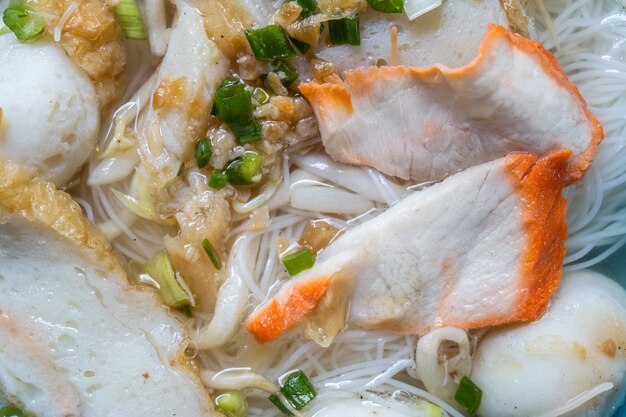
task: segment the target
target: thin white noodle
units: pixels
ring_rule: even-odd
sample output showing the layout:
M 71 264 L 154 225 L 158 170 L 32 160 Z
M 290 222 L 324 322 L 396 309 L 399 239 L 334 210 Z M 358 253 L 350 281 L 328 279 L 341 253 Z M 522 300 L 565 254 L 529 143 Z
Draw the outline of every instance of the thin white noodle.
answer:
M 74 200 L 81 206 L 84 211 L 87 218 L 92 222 L 94 222 L 94 216 L 93 209 L 90 203 L 83 199 L 78 197 L 74 197 Z
M 72 2 L 64 12 L 63 14 L 59 19 L 53 31 L 53 37 L 54 41 L 58 43 L 61 39 L 62 31 L 64 27 L 71 15 L 79 6 L 78 2 Z
M 558 417 L 566 414 L 605 392 L 612 390 L 615 385 L 611 382 L 604 382 L 574 397 L 558 408 L 547 413 L 542 414 L 537 417 Z

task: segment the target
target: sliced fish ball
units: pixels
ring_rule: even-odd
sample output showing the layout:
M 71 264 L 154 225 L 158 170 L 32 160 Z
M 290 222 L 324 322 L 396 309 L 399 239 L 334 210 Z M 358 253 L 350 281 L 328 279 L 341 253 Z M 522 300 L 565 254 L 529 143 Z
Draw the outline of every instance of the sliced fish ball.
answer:
M 510 33 L 502 27 L 493 25 L 483 40 L 476 59 L 469 65 L 454 70 L 438 64 L 431 68 L 403 67 L 374 67 L 344 73 L 345 82 L 335 76 L 326 78 L 327 82 L 316 81 L 300 85 L 300 89 L 312 105 L 318 119 L 324 147 L 331 157 L 340 162 L 371 166 L 388 175 L 421 181 L 438 180 L 461 169 L 501 157 L 512 151 L 534 152 L 544 154 L 560 149 L 571 149 L 573 154 L 567 173 L 568 182 L 578 180 L 588 168 L 603 137 L 602 125 L 591 114 L 575 85 L 569 81 L 554 57 L 539 44 Z
M 481 340 L 475 353 L 471 378 L 483 391 L 482 402 L 478 414 L 484 417 L 508 417 L 565 415 L 575 417 L 605 416 L 616 402 L 623 403 L 626 372 L 626 291 L 616 283 L 603 275 L 590 271 L 578 271 L 564 276 L 561 286 L 555 295 L 545 315 L 535 322 L 494 330 Z
M 74 416 L 97 417 L 130 415 L 168 417 L 179 415 L 202 417 L 214 415 L 212 404 L 196 373 L 188 366 L 183 353 L 187 339 L 183 325 L 168 313 L 153 290 L 131 285 L 108 244 L 83 217 L 79 206 L 66 194 L 57 190 L 51 183 L 36 179 L 13 164 L 0 161 L 0 317 L 0 391 L 13 403 L 17 404 L 30 414 L 42 417 Z
M 338 73 L 355 68 L 377 65 L 382 59 L 384 64 L 419 66 L 429 66 L 437 63 L 452 67 L 462 66 L 471 62 L 489 24 L 495 23 L 508 27 L 506 15 L 498 0 L 445 0 L 441 7 L 426 13 L 411 22 L 404 13 L 394 14 L 378 12 L 369 7 L 360 14 L 361 42 L 360 46 L 325 46 L 316 55 L 333 63 Z M 398 30 L 397 47 L 397 62 L 392 62 L 391 26 L 396 26 Z
M 349 324 L 367 328 L 388 328 L 399 332 L 423 335 L 434 327 L 451 326 L 468 329 L 512 322 L 533 320 L 543 313 L 560 280 L 566 235 L 565 202 L 561 195 L 569 151 L 560 151 L 542 159 L 529 154 L 515 154 L 462 171 L 437 184 L 406 196 L 385 212 L 345 232 L 319 254 L 315 265 L 284 284 L 248 318 L 247 327 L 259 342 L 266 342 L 297 326 L 303 326 L 308 337 L 323 345 L 330 344 L 334 335 L 344 327 L 346 314 Z

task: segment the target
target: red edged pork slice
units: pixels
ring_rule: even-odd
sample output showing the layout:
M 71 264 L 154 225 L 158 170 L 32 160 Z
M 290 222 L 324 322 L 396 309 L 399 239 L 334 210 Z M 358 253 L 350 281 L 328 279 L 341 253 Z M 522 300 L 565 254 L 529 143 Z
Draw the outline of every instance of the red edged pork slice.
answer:
M 532 154 L 517 153 L 461 171 L 441 182 L 408 195 L 379 216 L 347 231 L 320 253 L 314 266 L 284 283 L 277 292 L 248 318 L 247 327 L 259 342 L 270 341 L 294 327 L 303 326 L 308 337 L 326 346 L 347 323 L 369 329 L 385 328 L 404 333 L 422 335 L 437 326 L 452 326 L 468 329 L 536 319 L 541 315 L 560 281 L 567 229 L 565 217 L 566 203 L 561 193 L 571 151 L 559 151 L 540 159 Z
M 313 106 L 318 119 L 324 145 L 331 157 L 340 162 L 371 166 L 388 175 L 421 181 L 438 180 L 460 170 L 519 151 L 545 154 L 561 149 L 571 150 L 573 154 L 566 175 L 566 182 L 572 182 L 580 178 L 588 168 L 603 137 L 601 125 L 591 114 L 575 85 L 569 81 L 553 56 L 538 43 L 513 34 L 498 25 L 491 25 L 479 49 L 477 58 L 469 65 L 454 70 L 439 64 L 430 68 L 406 67 L 375 67 L 345 72 L 343 81 L 337 76 L 300 85 L 300 90 Z

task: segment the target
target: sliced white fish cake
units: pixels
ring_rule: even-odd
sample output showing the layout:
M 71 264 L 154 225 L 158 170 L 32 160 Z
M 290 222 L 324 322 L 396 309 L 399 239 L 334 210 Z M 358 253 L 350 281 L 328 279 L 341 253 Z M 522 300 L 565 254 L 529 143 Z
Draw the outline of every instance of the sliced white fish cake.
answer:
M 345 70 L 376 65 L 380 59 L 392 64 L 391 29 L 395 25 L 398 29 L 397 42 L 397 64 L 416 66 L 430 66 L 438 63 L 454 67 L 470 63 L 490 23 L 496 23 L 508 27 L 505 11 L 498 0 L 445 0 L 442 6 L 411 21 L 407 17 L 404 13 L 394 14 L 378 12 L 368 7 L 364 12 L 359 13 L 361 33 L 361 42 L 359 46 L 327 46 L 320 49 L 316 55 L 333 63 L 339 73 Z
M 214 414 L 208 394 L 182 356 L 186 338 L 182 324 L 166 312 L 153 291 L 130 285 L 120 265 L 106 242 L 82 216 L 79 206 L 50 183 L 35 179 L 12 164 L 0 162 L 0 354 L 0 391 L 10 400 L 38 417 L 79 416 L 89 417 L 106 416 L 209 416 Z
M 205 34 L 203 19 L 197 9 L 189 5 L 184 1 L 178 1 L 179 17 L 171 33 L 167 51 L 158 72 L 157 84 L 152 97 L 147 115 L 139 136 L 139 148 L 141 159 L 151 176 L 151 183 L 156 194 L 161 191 L 166 182 L 175 177 L 182 162 L 193 158 L 194 143 L 206 133 L 215 92 L 220 83 L 228 74 L 228 62 L 217 47 Z
M 471 378 L 483 391 L 482 402 L 477 414 L 484 417 L 558 415 L 585 417 L 609 415 L 613 402 L 622 403 L 624 396 L 626 369 L 626 291 L 615 282 L 600 274 L 590 271 L 580 271 L 564 275 L 562 284 L 551 302 L 547 312 L 540 320 L 524 325 L 508 327 L 492 331 L 480 341 L 474 358 Z M 599 388 L 599 394 L 594 396 L 591 391 Z
M 314 266 L 283 284 L 279 291 L 255 311 L 247 320 L 247 329 L 261 342 L 272 340 L 293 327 L 305 324 L 307 336 L 327 345 L 336 332 L 343 328 L 346 312 L 350 324 L 367 328 L 387 328 L 405 333 L 424 334 L 434 327 L 451 326 L 467 329 L 536 319 L 545 309 L 560 280 L 567 228 L 565 220 L 565 201 L 561 195 L 569 151 L 559 151 L 541 160 L 530 154 L 518 153 L 462 171 L 435 185 L 405 197 L 381 215 L 347 231 L 321 252 Z
M 501 157 L 514 150 L 544 154 L 560 149 L 571 149 L 573 154 L 568 171 L 568 183 L 582 176 L 592 161 L 603 134 L 600 124 L 591 114 L 574 84 L 569 81 L 554 57 L 539 44 L 511 33 L 502 27 L 493 25 L 485 37 L 475 60 L 469 65 L 454 70 L 440 65 L 424 69 L 415 67 L 373 67 L 344 73 L 345 82 L 336 77 L 300 85 L 300 90 L 314 107 L 326 151 L 337 161 L 371 166 L 389 175 L 421 181 L 440 179 L 461 169 Z

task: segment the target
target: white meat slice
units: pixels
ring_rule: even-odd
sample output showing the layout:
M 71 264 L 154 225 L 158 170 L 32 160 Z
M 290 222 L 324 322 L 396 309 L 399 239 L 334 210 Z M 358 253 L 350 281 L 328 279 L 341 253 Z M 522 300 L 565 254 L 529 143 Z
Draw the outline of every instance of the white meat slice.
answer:
M 394 14 L 378 12 L 368 7 L 364 12 L 359 13 L 361 33 L 361 42 L 359 46 L 344 45 L 340 46 L 324 46 L 316 55 L 333 63 L 338 72 L 356 68 L 377 65 L 380 59 L 390 65 L 430 66 L 437 63 L 454 67 L 469 64 L 473 58 L 482 38 L 487 30 L 488 24 L 493 23 L 508 27 L 507 18 L 499 0 L 445 0 L 440 7 L 411 21 L 407 17 L 404 13 Z M 393 26 L 397 26 L 397 62 L 392 61 L 391 30 Z
M 440 179 L 461 169 L 501 157 L 514 150 L 545 154 L 560 149 L 572 150 L 573 154 L 568 171 L 568 183 L 580 178 L 591 163 L 603 135 L 601 125 L 591 114 L 574 84 L 569 81 L 554 57 L 539 44 L 513 34 L 501 27 L 493 25 L 483 40 L 476 59 L 469 65 L 454 70 L 440 65 L 424 69 L 415 67 L 373 67 L 344 73 L 345 82 L 335 76 L 327 77 L 325 82 L 316 81 L 300 85 L 300 90 L 314 107 L 326 151 L 337 161 L 371 166 L 389 175 L 421 181 Z
M 159 70 L 156 86 L 145 121 L 142 126 L 139 136 L 139 150 L 142 161 L 150 173 L 153 189 L 160 192 L 167 181 L 175 177 L 182 162 L 193 158 L 194 143 L 206 133 L 215 91 L 221 82 L 228 74 L 228 62 L 217 47 L 205 34 L 203 19 L 197 9 L 188 5 L 185 1 L 178 1 L 179 18 L 171 33 L 168 48 Z
M 469 329 L 538 318 L 559 283 L 567 229 L 565 218 L 565 201 L 561 196 L 564 172 L 570 151 L 560 151 L 542 159 L 523 153 L 515 154 L 462 171 L 439 183 L 405 197 L 381 215 L 347 231 L 320 253 L 315 265 L 282 285 L 278 292 L 252 314 L 247 323 L 248 330 L 261 342 L 269 341 L 295 326 L 305 324 L 307 335 L 326 346 L 337 331 L 343 328 L 346 310 L 349 301 L 348 322 L 366 328 L 388 328 L 401 332 L 421 335 L 438 326 L 451 326 Z
M 210 399 L 195 373 L 187 364 L 183 354 L 187 339 L 182 323 L 168 314 L 152 290 L 131 285 L 108 244 L 82 215 L 80 207 L 66 194 L 57 190 L 51 183 L 36 179 L 10 163 L 0 162 L 0 333 L 0 390 L 8 400 L 17 404 L 30 414 L 42 417 L 77 416 L 87 417 L 136 416 L 170 417 L 176 415 L 201 417 L 215 415 Z

